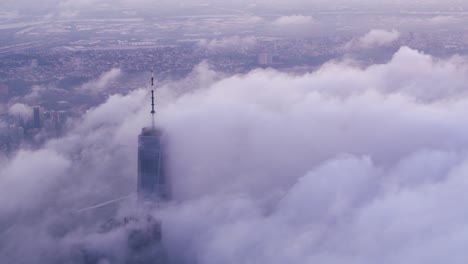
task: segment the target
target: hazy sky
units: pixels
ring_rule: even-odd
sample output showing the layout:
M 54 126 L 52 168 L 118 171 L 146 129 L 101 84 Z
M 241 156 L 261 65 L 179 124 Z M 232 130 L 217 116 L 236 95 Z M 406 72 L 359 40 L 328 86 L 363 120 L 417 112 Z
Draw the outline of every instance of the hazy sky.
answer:
M 418 9 L 424 10 L 429 8 L 458 10 L 462 7 L 467 7 L 468 3 L 464 0 L 451 0 L 447 1 L 429 0 L 409 0 L 405 1 L 383 0 L 333 0 L 329 1 L 319 0 L 291 0 L 287 1 L 279 0 L 258 0 L 254 1 L 238 0 L 234 1 L 216 0 L 207 0 L 203 1 L 193 0 L 174 1 L 164 0 L 117 0 L 115 1 L 107 0 L 45 0 L 41 1 L 21 0 L 4 0 L 2 5 L 7 8 L 36 8 L 53 10 L 56 9 L 94 9 L 102 7 L 113 8 L 127 7 L 130 8 L 166 7 L 179 8 L 194 5 L 200 6 L 207 5 L 230 8 L 237 7 L 243 10 L 283 10 L 294 9 L 307 11 L 309 9 L 360 8 L 371 7 L 371 8 L 384 9 L 390 7 L 412 7 Z

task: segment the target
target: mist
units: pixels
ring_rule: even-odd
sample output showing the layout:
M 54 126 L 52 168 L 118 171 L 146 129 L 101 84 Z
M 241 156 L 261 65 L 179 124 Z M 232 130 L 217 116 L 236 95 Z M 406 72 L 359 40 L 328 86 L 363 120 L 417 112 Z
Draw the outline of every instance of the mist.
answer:
M 468 167 L 468 125 L 463 121 L 468 113 L 467 84 L 468 62 L 465 57 L 437 58 L 403 46 L 389 62 L 363 67 L 351 60 L 330 61 L 315 71 L 304 74 L 289 74 L 270 69 L 257 69 L 246 74 L 226 75 L 212 70 L 204 62 L 183 80 L 158 83 L 156 123 L 165 132 L 174 200 L 150 213 L 162 221 L 163 243 L 171 263 L 415 263 L 464 263 L 468 210 L 457 201 L 465 201 L 467 184 L 465 175 Z M 76 254 L 76 244 L 113 253 L 117 260 L 121 251 L 122 229 L 109 234 L 95 233 L 95 226 L 104 221 L 97 210 L 91 216 L 75 214 L 82 208 L 134 193 L 136 189 L 136 158 L 137 136 L 141 128 L 150 124 L 149 90 L 136 87 L 129 95 L 113 94 L 103 103 L 72 122 L 72 129 L 65 137 L 48 141 L 39 149 L 23 149 L 11 158 L 0 160 L 0 263 L 85 263 Z M 120 212 L 133 212 L 135 205 L 130 202 L 120 204 Z M 105 90 L 105 74 L 88 84 L 103 84 L 100 89 Z M 22 105 L 9 110 L 22 114 Z
M 402 9 L 444 11 L 459 11 L 468 8 L 467 3 L 459 0 L 453 0 L 441 2 L 436 0 L 423 0 L 397 1 L 383 0 L 378 2 L 369 0 L 335 0 L 331 1 L 317 0 L 312 1 L 300 0 L 285 1 L 279 0 L 268 0 L 247 1 L 243 0 L 231 1 L 216 0 L 198 1 L 191 0 L 175 1 L 160 0 L 156 1 L 150 0 L 139 0 L 135 1 L 125 0 L 112 1 L 106 0 L 80 0 L 76 1 L 64 0 L 44 0 L 39 4 L 29 0 L 22 0 L 16 1 L 6 0 L 3 5 L 6 10 L 17 10 L 54 11 L 71 14 L 76 12 L 87 11 L 125 9 L 154 9 L 158 14 L 167 13 L 172 13 L 176 10 L 185 14 L 204 12 L 213 13 L 219 13 L 221 8 L 225 12 L 232 12 L 236 13 L 243 12 L 276 12 L 280 11 L 287 13 L 301 11 L 305 12 L 329 10 L 347 10 L 351 9 L 360 10 L 390 10 L 397 11 Z

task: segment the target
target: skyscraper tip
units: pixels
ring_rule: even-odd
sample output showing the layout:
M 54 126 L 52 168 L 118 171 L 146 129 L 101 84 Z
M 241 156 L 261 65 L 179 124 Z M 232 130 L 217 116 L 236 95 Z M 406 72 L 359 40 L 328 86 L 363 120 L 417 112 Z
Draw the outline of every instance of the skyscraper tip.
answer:
M 152 98 L 152 102 L 151 106 L 152 104 L 152 109 L 151 113 L 153 116 L 156 112 L 155 111 L 154 94 L 154 90 L 151 91 L 152 95 L 151 100 Z

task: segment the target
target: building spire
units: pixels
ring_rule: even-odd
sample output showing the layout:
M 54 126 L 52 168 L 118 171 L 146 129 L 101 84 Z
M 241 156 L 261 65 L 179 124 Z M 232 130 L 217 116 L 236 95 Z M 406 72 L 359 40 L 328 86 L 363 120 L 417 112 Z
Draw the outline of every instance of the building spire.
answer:
M 152 102 L 151 104 L 152 108 L 151 112 L 152 116 L 152 129 L 155 129 L 155 118 L 154 116 L 156 112 L 155 111 L 154 91 L 154 72 L 152 68 L 151 75 L 151 98 Z
M 152 104 L 152 109 L 151 114 L 154 115 L 155 114 L 155 110 L 154 106 L 155 108 L 154 97 L 154 90 L 151 91 L 152 95 L 151 100 L 152 98 L 152 102 L 151 106 Z

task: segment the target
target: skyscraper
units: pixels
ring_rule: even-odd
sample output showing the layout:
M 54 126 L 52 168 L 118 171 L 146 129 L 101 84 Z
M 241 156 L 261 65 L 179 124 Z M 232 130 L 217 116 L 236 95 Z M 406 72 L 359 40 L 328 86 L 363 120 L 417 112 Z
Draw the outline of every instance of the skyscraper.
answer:
M 166 174 L 163 135 L 162 131 L 155 126 L 154 115 L 155 115 L 154 90 L 151 91 L 152 107 L 151 113 L 152 117 L 152 126 L 143 128 L 141 134 L 139 135 L 138 158 L 138 195 L 139 199 L 150 200 L 167 200 L 170 196 L 170 191 L 168 179 Z M 151 85 L 154 86 L 154 76 L 151 79 Z
M 138 195 L 140 199 L 159 200 L 168 200 L 170 195 L 168 181 L 166 173 L 164 152 L 163 135 L 162 130 L 152 127 L 143 128 L 139 136 L 138 159 Z
M 33 116 L 34 128 L 42 128 L 44 123 L 44 111 L 45 111 L 43 107 L 39 106 L 35 106 L 33 109 Z
M 267 53 L 260 53 L 258 56 L 258 61 L 259 65 L 266 66 L 268 66 L 272 64 L 273 62 L 273 56 L 271 54 Z

